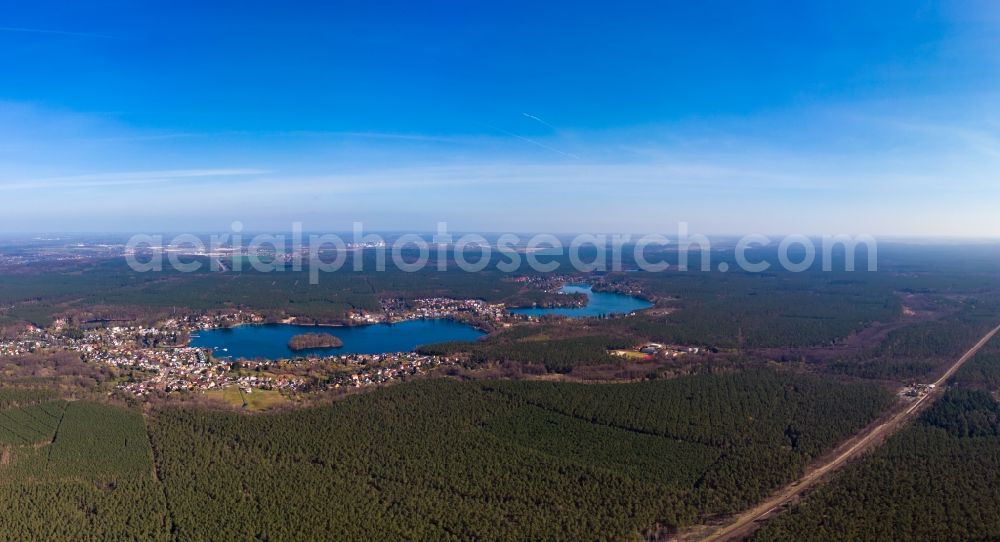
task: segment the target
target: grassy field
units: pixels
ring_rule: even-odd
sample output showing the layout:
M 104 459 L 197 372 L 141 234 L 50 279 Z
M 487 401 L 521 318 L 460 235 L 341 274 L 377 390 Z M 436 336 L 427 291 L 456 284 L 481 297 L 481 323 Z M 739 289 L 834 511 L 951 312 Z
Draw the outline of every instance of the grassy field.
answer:
M 632 350 L 613 350 L 612 354 L 631 360 L 644 360 L 649 358 L 650 356 L 641 352 L 636 351 Z
M 213 390 L 204 392 L 205 396 L 238 408 L 243 408 L 249 411 L 261 411 L 287 404 L 290 400 L 279 391 L 275 390 L 253 390 L 252 393 L 243 392 L 237 386 L 231 386 L 223 389 Z

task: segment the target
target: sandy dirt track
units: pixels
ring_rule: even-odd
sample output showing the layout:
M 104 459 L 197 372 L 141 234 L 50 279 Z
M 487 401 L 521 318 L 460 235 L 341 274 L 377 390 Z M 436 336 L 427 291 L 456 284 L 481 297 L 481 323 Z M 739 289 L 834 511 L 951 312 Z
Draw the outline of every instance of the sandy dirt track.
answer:
M 676 536 L 673 540 L 700 540 L 716 542 L 742 540 L 748 537 L 766 521 L 784 510 L 786 506 L 796 501 L 805 492 L 821 482 L 826 475 L 881 443 L 888 437 L 898 431 L 915 418 L 918 413 L 932 403 L 944 393 L 943 384 L 966 362 L 970 359 L 1000 330 L 998 325 L 958 359 L 934 382 L 936 388 L 912 402 L 899 404 L 895 411 L 853 437 L 839 447 L 823 461 L 811 467 L 802 477 L 788 485 L 760 504 L 717 525 L 701 525 Z

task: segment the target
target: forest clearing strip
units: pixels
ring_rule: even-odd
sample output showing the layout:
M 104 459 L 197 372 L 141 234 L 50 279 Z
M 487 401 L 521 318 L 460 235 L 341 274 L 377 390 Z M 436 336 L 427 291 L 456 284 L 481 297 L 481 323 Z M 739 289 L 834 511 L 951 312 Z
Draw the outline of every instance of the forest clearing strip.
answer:
M 66 410 L 68 409 L 69 403 L 64 403 L 62 411 L 58 423 L 54 431 L 51 439 L 50 444 L 55 444 L 64 419 L 65 418 Z M 46 458 L 46 471 L 48 471 L 51 460 L 52 451 L 55 447 L 51 445 L 47 451 Z
M 953 375 L 1000 331 L 1000 325 L 991 330 L 949 367 L 934 383 L 934 388 L 911 404 L 900 408 L 885 421 L 857 435 L 841 446 L 830 460 L 811 469 L 797 480 L 787 485 L 767 500 L 745 512 L 734 517 L 724 525 L 706 533 L 713 525 L 702 525 L 678 536 L 677 540 L 697 539 L 716 542 L 745 539 L 758 529 L 764 521 L 776 515 L 805 492 L 821 482 L 824 476 L 876 446 L 905 426 L 926 406 L 931 404 L 943 394 L 943 384 Z

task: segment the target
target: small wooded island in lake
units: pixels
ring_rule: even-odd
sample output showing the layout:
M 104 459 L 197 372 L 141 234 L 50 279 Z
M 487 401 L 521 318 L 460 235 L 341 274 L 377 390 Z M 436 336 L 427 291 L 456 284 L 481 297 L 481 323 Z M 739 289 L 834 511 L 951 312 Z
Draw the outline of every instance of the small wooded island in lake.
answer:
M 338 348 L 343 346 L 343 342 L 338 337 L 324 333 L 307 333 L 293 336 L 288 342 L 288 347 L 295 351 L 318 348 Z

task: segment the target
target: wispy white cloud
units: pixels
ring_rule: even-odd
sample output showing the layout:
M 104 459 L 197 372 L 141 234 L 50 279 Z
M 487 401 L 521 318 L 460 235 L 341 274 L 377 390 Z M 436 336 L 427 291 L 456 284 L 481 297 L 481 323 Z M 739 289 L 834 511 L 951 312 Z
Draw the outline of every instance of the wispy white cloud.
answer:
M 168 227 L 171 219 L 186 224 L 213 218 L 286 221 L 337 216 L 406 228 L 408 221 L 460 217 L 481 228 L 518 222 L 521 228 L 585 229 L 588 222 L 610 231 L 626 228 L 638 231 L 667 219 L 702 221 L 701 230 L 739 233 L 745 227 L 778 231 L 809 223 L 811 231 L 823 231 L 823 225 L 857 225 L 861 231 L 919 232 L 927 215 L 948 223 L 934 227 L 964 234 L 999 225 L 984 207 L 1000 198 L 1000 130 L 985 117 L 932 115 L 933 108 L 906 106 L 902 115 L 879 106 L 850 105 L 729 119 L 546 134 L 530 138 L 488 125 L 477 134 L 438 135 L 321 131 L 203 133 L 159 127 L 150 131 L 120 121 L 0 103 L 0 191 L 9 210 L 0 230 L 30 222 L 42 230 L 49 219 L 90 226 L 89 217 L 115 222 L 116 229 L 143 228 L 149 215 Z M 252 165 L 256 168 L 200 168 L 205 164 Z
M 926 139 L 936 143 L 941 147 L 952 149 L 958 147 L 974 151 L 992 158 L 1000 158 L 1000 130 L 997 126 L 987 123 L 983 126 L 964 124 L 950 124 L 930 122 L 918 122 L 907 120 L 890 119 L 885 121 L 896 128 L 916 134 Z
M 0 190 L 27 190 L 36 189 L 108 187 L 164 183 L 195 178 L 208 178 L 221 179 L 233 177 L 267 174 L 268 170 L 241 168 L 216 168 L 214 169 L 176 170 L 101 173 L 31 179 L 12 179 L 8 181 L 0 181 Z
M 855 200 L 889 197 L 904 198 L 906 194 L 919 194 L 940 184 L 939 176 L 914 172 L 871 172 L 846 180 L 841 172 L 820 167 L 810 168 L 791 161 L 742 165 L 737 162 L 723 165 L 700 161 L 678 159 L 653 163 L 584 163 L 555 164 L 520 162 L 473 163 L 383 168 L 373 167 L 357 171 L 313 175 L 282 172 L 258 176 L 240 183 L 237 188 L 241 195 L 256 197 L 346 195 L 378 198 L 393 195 L 405 196 L 412 201 L 432 200 L 444 194 L 452 198 L 474 199 L 478 193 L 501 192 L 511 199 L 544 193 L 552 202 L 577 200 L 576 194 L 601 194 L 604 202 L 638 200 L 664 202 L 685 201 L 695 205 L 708 205 L 719 198 L 739 198 L 748 202 L 771 198 L 814 200 L 824 198 Z M 217 185 L 203 190 L 218 190 L 214 197 L 231 196 L 231 186 Z M 962 185 L 953 189 L 953 193 L 963 193 L 975 188 Z
M 558 154 L 578 160 L 581 158 L 578 155 L 563 151 L 546 144 L 538 141 L 501 128 L 486 124 L 484 126 L 509 136 Z
M 206 137 L 206 134 L 187 132 L 167 132 L 163 133 L 158 133 L 97 137 L 88 137 L 80 138 L 80 141 L 89 142 L 131 142 L 154 141 L 159 141 L 179 139 Z
M 81 32 L 49 29 L 18 27 L 0 27 L 0 32 L 37 34 L 88 38 L 111 39 L 116 39 L 116 37 L 110 35 L 95 33 Z
M 525 117 L 531 119 L 553 130 L 557 130 L 557 128 L 549 123 L 538 117 L 534 115 L 527 113 L 521 113 Z

